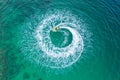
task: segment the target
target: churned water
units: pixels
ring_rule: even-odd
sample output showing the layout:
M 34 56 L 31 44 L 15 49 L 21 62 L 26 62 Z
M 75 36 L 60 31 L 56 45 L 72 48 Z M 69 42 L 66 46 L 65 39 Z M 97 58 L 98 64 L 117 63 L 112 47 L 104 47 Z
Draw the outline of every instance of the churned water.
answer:
M 120 80 L 120 0 L 0 0 L 0 80 Z

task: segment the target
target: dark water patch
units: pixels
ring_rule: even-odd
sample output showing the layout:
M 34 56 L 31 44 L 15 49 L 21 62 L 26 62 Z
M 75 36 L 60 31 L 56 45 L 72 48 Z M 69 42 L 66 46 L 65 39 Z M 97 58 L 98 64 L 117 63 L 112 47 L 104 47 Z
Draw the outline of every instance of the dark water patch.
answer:
M 23 79 L 25 80 L 29 80 L 30 78 L 30 77 L 29 73 L 25 72 L 23 75 Z

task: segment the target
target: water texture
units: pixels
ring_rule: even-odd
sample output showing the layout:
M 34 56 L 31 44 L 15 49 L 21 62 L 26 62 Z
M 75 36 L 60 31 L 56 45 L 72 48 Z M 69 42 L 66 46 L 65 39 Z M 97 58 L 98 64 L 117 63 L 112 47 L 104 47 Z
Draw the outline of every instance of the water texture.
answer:
M 120 0 L 0 0 L 0 80 L 120 80 Z

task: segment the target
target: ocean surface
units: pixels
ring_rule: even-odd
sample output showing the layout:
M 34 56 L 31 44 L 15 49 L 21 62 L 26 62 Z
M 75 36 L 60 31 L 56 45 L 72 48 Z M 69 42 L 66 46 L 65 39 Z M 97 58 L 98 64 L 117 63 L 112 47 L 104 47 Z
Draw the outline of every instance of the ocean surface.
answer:
M 0 0 L 0 80 L 120 80 L 120 0 Z

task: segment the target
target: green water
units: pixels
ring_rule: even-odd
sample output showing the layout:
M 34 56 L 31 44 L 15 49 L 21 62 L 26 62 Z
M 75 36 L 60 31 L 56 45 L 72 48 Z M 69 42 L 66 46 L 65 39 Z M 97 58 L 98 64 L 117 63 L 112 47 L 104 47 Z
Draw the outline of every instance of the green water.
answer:
M 120 1 L 118 0 L 0 0 L 0 80 L 120 80 Z M 74 64 L 70 66 L 65 68 L 61 68 L 57 69 L 46 67 L 40 64 L 40 62 L 38 65 L 39 60 L 37 61 L 33 59 L 37 58 L 42 57 L 37 54 L 41 54 L 44 52 L 37 50 L 39 51 L 36 51 L 36 47 L 33 43 L 37 42 L 35 38 L 33 37 L 35 30 L 38 26 L 41 21 L 46 17 L 45 14 L 47 14 L 47 16 L 51 14 L 57 13 L 57 11 L 61 12 L 62 14 L 66 16 L 66 14 L 72 18 L 69 14 L 69 12 L 71 12 L 73 17 L 74 15 L 80 24 L 81 29 L 77 29 L 81 35 L 83 39 L 84 43 L 84 48 L 82 53 L 79 59 Z M 63 35 L 65 34 L 57 32 L 52 32 L 50 36 L 53 43 L 55 45 L 60 48 L 61 47 L 65 47 L 71 44 L 73 37 L 71 33 L 66 31 L 64 31 L 70 34 L 69 36 L 65 36 Z M 63 45 L 60 45 L 64 42 L 64 38 L 67 38 L 67 42 Z M 45 30 L 46 32 L 49 28 Z M 57 21 L 56 23 L 53 24 L 57 24 Z M 46 34 L 43 35 L 47 36 Z
M 61 29 L 55 32 L 53 31 L 50 32 L 50 36 L 52 43 L 53 44 L 58 47 L 65 47 L 69 45 L 72 41 L 72 35 L 68 30 L 64 29 Z M 69 35 L 65 35 L 65 31 L 66 33 Z

